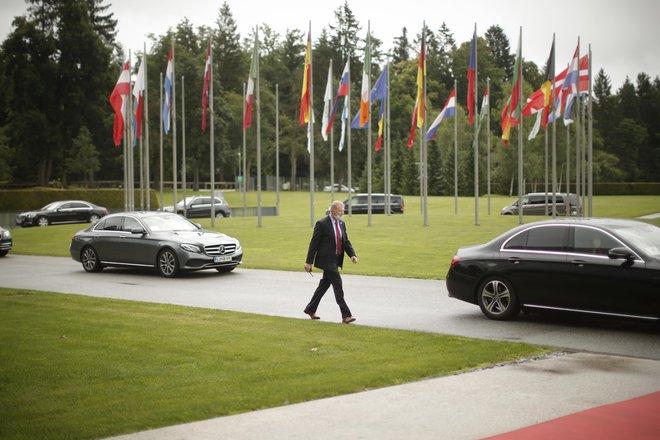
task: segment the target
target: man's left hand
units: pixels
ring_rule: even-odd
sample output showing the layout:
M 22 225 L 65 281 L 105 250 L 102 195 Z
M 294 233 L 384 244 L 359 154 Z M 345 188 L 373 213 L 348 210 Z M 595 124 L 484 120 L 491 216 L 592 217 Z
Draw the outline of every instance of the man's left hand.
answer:
M 352 263 L 358 263 L 358 257 L 356 256 L 352 256 L 351 259 Z

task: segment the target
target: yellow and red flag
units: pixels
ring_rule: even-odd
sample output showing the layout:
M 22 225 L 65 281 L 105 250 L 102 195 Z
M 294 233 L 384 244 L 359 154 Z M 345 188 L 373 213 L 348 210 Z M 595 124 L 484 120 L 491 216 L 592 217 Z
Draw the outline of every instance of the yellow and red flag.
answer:
M 310 98 L 311 82 L 311 33 L 308 34 L 305 59 L 303 80 L 301 98 L 300 109 L 299 124 L 302 125 L 310 121 L 311 113 L 311 102 Z

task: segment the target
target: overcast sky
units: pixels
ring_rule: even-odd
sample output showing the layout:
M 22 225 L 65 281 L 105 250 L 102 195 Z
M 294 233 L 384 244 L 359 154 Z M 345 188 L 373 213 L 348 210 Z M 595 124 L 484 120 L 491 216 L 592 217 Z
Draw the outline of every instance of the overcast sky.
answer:
M 569 61 L 580 37 L 582 54 L 592 46 L 594 74 L 602 67 L 612 80 L 613 92 L 620 87 L 627 75 L 634 83 L 638 73 L 645 72 L 653 78 L 660 74 L 660 2 L 656 0 L 553 0 L 546 9 L 543 2 L 528 0 L 462 0 L 447 2 L 424 0 L 352 0 L 348 4 L 366 33 L 367 20 L 371 22 L 372 34 L 381 39 L 386 48 L 390 48 L 394 38 L 400 35 L 403 27 L 407 27 L 411 40 L 420 30 L 424 20 L 434 32 L 445 22 L 459 44 L 470 39 L 475 23 L 480 37 L 493 23 L 501 26 L 509 38 L 512 52 L 517 50 L 519 28 L 523 28 L 523 57 L 543 67 L 547 59 L 553 34 L 556 33 L 556 62 L 558 73 Z M 118 21 L 118 39 L 125 47 L 141 51 L 149 33 L 159 35 L 174 27 L 185 17 L 195 26 L 214 26 L 222 0 L 106 0 Z M 311 20 L 314 41 L 323 28 L 335 23 L 334 12 L 344 0 L 329 1 L 305 0 L 227 0 L 242 37 L 258 24 L 265 23 L 282 35 L 287 29 L 300 29 L 306 31 Z M 13 16 L 25 14 L 27 7 L 24 0 L 0 0 L 0 40 L 4 40 L 10 31 Z

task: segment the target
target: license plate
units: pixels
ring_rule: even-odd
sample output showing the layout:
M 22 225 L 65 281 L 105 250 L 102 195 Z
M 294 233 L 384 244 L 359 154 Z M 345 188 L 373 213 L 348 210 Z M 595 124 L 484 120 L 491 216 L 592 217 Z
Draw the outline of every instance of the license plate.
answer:
M 215 263 L 219 263 L 231 261 L 231 256 L 214 256 L 213 258 L 213 262 Z

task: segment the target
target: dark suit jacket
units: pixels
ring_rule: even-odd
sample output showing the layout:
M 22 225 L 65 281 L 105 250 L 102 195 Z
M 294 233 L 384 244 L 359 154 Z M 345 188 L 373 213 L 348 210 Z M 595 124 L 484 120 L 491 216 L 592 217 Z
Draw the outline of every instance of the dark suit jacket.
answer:
M 336 252 L 335 230 L 330 216 L 327 216 L 316 222 L 307 255 L 306 264 L 312 264 L 319 269 L 328 270 L 336 270 L 343 265 L 344 253 L 351 257 L 356 255 L 347 235 L 345 223 L 341 220 L 339 221 L 342 237 L 342 253 L 337 259 Z

